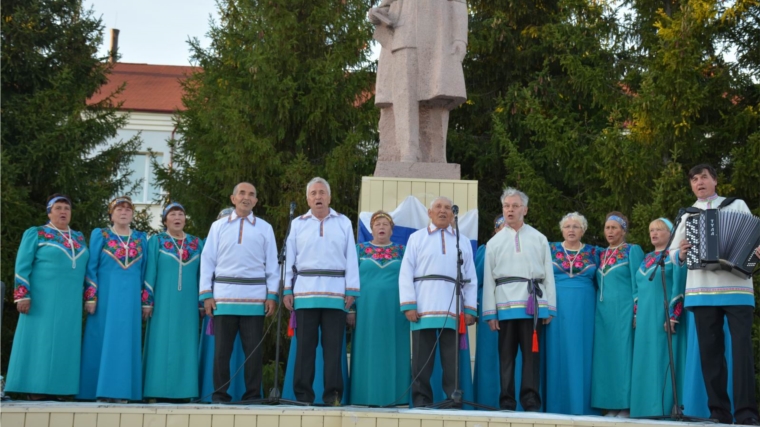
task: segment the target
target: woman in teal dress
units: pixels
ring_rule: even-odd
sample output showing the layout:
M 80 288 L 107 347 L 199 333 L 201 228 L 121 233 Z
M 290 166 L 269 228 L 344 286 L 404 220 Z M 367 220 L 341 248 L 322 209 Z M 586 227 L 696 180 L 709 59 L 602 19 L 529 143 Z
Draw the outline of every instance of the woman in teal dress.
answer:
M 112 225 L 106 228 L 95 228 L 89 241 L 91 254 L 87 268 L 86 289 L 87 304 L 92 304 L 94 313 L 88 315 L 84 334 L 78 400 L 103 400 L 120 403 L 142 400 L 141 325 L 141 305 L 150 305 L 154 295 L 149 288 L 143 287 L 147 253 L 147 238 L 145 233 L 130 228 L 133 215 L 133 205 L 129 197 L 123 196 L 114 199 L 108 206 Z
M 607 411 L 607 416 L 629 417 L 632 361 L 633 351 L 633 325 L 634 319 L 633 296 L 636 271 L 644 257 L 643 252 L 639 245 L 625 243 L 625 239 L 628 229 L 628 220 L 621 212 L 610 212 L 606 218 L 604 231 L 609 247 L 600 252 L 600 264 L 596 275 L 598 288 L 597 292 L 592 369 L 592 390 L 591 407 Z
M 498 331 L 491 331 L 487 322 L 483 320 L 482 305 L 484 265 L 486 250 L 486 245 L 484 244 L 478 247 L 475 257 L 476 272 L 478 280 L 478 317 L 476 341 L 474 375 L 473 385 L 476 403 L 494 408 L 499 408 L 500 380 L 500 371 L 498 347 Z M 504 219 L 502 214 L 495 218 L 493 236 L 504 227 Z M 515 370 L 515 382 L 518 390 L 520 386 L 521 361 Z M 521 355 L 516 358 L 521 360 Z
M 49 221 L 46 225 L 30 228 L 24 233 L 17 255 L 15 270 L 14 301 L 20 314 L 12 347 L 5 391 L 29 394 L 30 400 L 44 400 L 78 393 L 81 356 L 81 328 L 85 271 L 89 255 L 82 233 L 73 230 L 68 226 L 71 219 L 71 202 L 66 196 L 55 194 L 48 199 L 47 210 Z
M 199 400 L 203 402 L 211 402 L 211 397 L 214 391 L 213 382 L 213 366 L 215 346 L 215 340 L 213 330 L 213 318 L 209 316 L 204 316 L 200 331 L 199 348 L 199 369 L 198 373 L 199 383 Z M 245 360 L 245 354 L 242 348 L 242 344 L 238 335 L 235 340 L 232 354 L 230 362 L 230 383 L 227 391 L 230 395 L 233 402 L 240 401 L 245 391 L 245 387 L 243 371 L 242 367 Z M 217 216 L 217 220 L 232 214 L 234 207 L 229 207 L 222 210 Z M 202 305 L 199 306 L 203 312 Z
M 200 255 L 203 247 L 199 239 L 183 232 L 186 220 L 184 207 L 178 203 L 170 203 L 164 210 L 162 217 L 165 231 L 149 239 L 145 285 L 155 295 L 152 304 L 143 305 L 149 319 L 147 326 L 143 353 L 144 371 L 144 397 L 162 399 L 185 399 L 197 397 L 199 392 L 197 369 L 198 363 L 199 319 L 205 311 L 199 310 L 198 297 Z
M 411 381 L 410 352 L 410 323 L 399 309 L 398 277 L 405 246 L 391 242 L 393 221 L 387 213 L 379 211 L 372 215 L 370 223 L 373 239 L 369 242 L 357 244 L 357 248 L 362 294 L 355 304 L 356 312 L 348 315 L 347 323 L 355 326 L 352 343 L 351 362 L 351 405 L 379 406 L 405 404 L 409 397 L 404 395 Z
M 663 251 L 665 251 L 665 270 L 667 297 L 670 306 L 669 313 L 675 364 L 678 396 L 682 395 L 683 374 L 686 331 L 676 327 L 683 309 L 683 291 L 686 275 L 685 266 L 674 266 L 666 251 L 673 225 L 667 218 L 658 218 L 649 225 L 650 240 L 656 251 L 648 253 L 637 270 L 634 294 L 635 329 L 630 410 L 632 417 L 669 416 L 673 405 L 673 395 L 671 378 L 669 368 L 669 357 L 665 317 L 664 298 L 661 279 L 661 272 L 659 268 L 653 280 L 649 279 Z
M 558 313 L 551 323 L 546 326 L 546 367 L 545 394 L 544 399 L 547 412 L 571 415 L 596 415 L 599 413 L 591 407 L 591 380 L 594 339 L 596 296 L 595 278 L 598 264 L 597 247 L 585 244 L 581 240 L 587 228 L 587 219 L 576 212 L 565 215 L 559 223 L 564 241 L 550 244 L 556 288 Z

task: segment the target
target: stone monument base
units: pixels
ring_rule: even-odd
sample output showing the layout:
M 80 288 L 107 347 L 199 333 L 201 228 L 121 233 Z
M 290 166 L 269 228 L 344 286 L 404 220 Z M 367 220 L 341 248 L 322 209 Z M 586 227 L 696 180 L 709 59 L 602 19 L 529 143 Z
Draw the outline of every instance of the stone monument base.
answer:
M 443 163 L 421 163 L 423 162 L 410 163 L 383 161 L 377 161 L 374 177 L 404 178 L 431 179 L 436 179 L 459 180 L 461 177 L 461 169 L 459 164 Z

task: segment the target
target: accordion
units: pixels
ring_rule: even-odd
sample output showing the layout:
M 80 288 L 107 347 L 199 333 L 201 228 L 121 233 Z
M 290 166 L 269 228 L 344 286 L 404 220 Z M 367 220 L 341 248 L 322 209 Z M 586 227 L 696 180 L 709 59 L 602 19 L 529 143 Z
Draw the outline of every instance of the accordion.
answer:
M 687 217 L 685 221 L 685 230 L 686 238 L 691 246 L 686 255 L 686 264 L 688 269 L 727 270 L 743 278 L 750 278 L 759 260 L 754 251 L 760 244 L 760 218 L 750 214 L 734 211 L 715 209 L 708 209 Z

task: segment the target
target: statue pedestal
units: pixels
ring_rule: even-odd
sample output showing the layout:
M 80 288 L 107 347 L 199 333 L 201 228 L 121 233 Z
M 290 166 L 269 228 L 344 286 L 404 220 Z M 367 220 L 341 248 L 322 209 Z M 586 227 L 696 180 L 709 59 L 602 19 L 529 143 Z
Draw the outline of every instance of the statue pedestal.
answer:
M 410 195 L 415 197 L 427 208 L 434 199 L 440 196 L 450 197 L 460 208 L 460 215 L 477 208 L 478 194 L 478 182 L 462 180 L 428 179 L 394 178 L 390 177 L 363 177 L 359 202 L 359 212 L 374 212 L 378 210 L 389 212 L 394 210 Z M 477 238 L 476 234 L 470 238 Z
M 459 180 L 461 176 L 461 169 L 459 164 L 441 163 L 424 163 L 420 162 L 412 163 L 395 162 L 387 161 L 377 161 L 374 177 L 402 178 L 423 179 L 432 179 Z

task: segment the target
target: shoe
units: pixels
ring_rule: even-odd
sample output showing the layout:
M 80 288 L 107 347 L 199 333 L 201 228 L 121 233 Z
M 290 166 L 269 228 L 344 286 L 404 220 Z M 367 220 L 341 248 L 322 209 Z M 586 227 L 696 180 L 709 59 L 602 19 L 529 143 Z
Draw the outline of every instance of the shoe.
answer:
M 610 410 L 603 416 L 606 417 L 616 417 L 617 415 L 620 411 L 616 410 Z
M 711 420 L 714 422 L 724 424 L 733 424 L 733 416 L 729 413 L 724 411 L 716 410 L 711 410 L 709 418 Z
M 737 424 L 744 425 L 749 425 L 760 426 L 760 420 L 757 420 L 759 419 L 754 417 L 750 417 L 745 419 L 740 422 L 737 422 Z
M 619 411 L 616 416 L 616 417 L 621 418 L 630 418 L 630 412 L 628 409 L 624 409 L 624 410 Z

